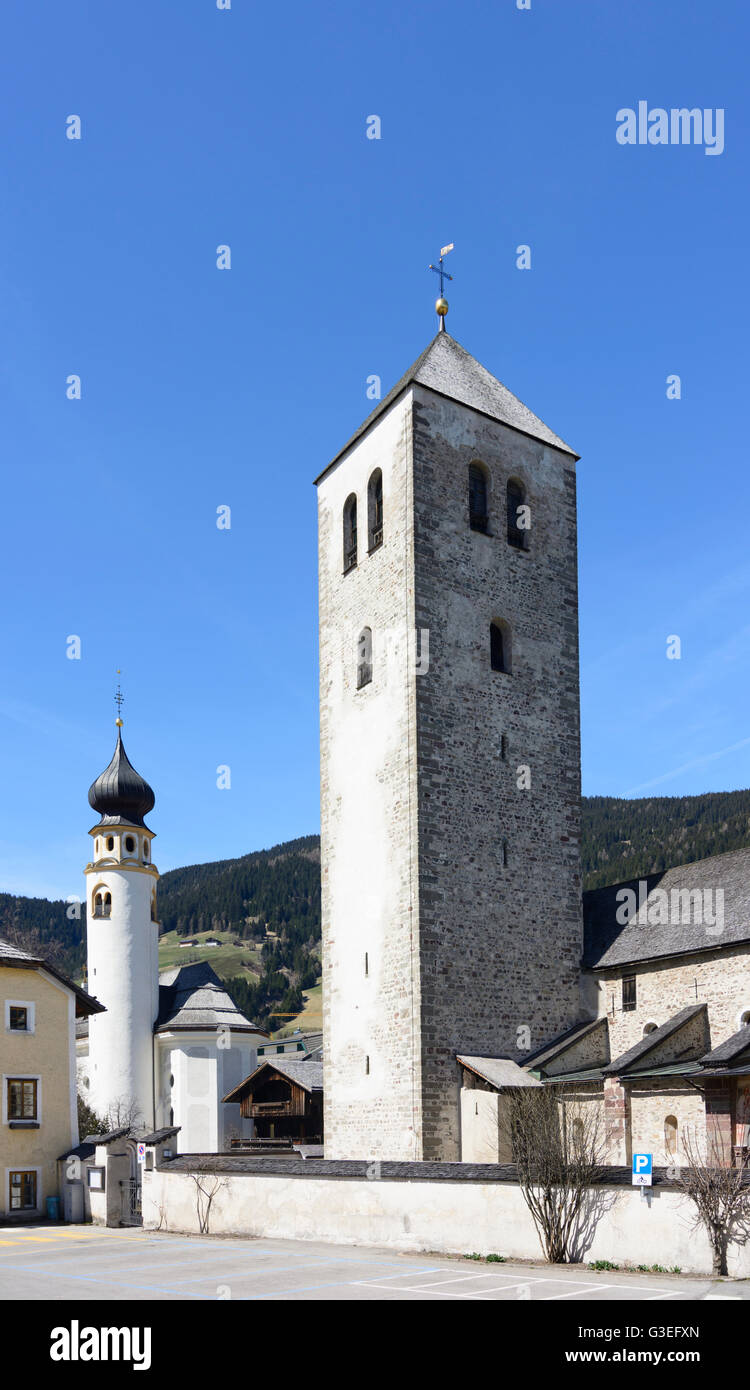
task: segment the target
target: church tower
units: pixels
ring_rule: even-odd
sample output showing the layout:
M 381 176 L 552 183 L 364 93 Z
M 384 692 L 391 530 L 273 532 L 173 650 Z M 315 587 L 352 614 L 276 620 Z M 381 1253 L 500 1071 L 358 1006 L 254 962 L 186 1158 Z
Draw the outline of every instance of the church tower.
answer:
M 580 906 L 580 774 L 575 453 L 443 330 L 317 479 L 319 512 L 320 660 L 325 1141 L 327 1158 L 458 1160 L 460 1156 L 459 1056 L 509 1057 L 517 1062 L 579 1020 Z
M 105 1006 L 106 1012 L 91 1017 L 89 1045 L 90 1106 L 102 1117 L 118 1112 L 123 1121 L 153 1128 L 155 1116 L 153 1048 L 153 1030 L 158 1011 L 158 933 L 156 906 L 157 870 L 151 859 L 152 831 L 144 824 L 144 816 L 154 807 L 154 792 L 130 764 L 122 742 L 122 721 L 118 718 L 117 744 L 111 762 L 89 789 L 89 802 L 100 818 L 89 833 L 93 840 L 93 860 L 86 866 L 88 987 Z

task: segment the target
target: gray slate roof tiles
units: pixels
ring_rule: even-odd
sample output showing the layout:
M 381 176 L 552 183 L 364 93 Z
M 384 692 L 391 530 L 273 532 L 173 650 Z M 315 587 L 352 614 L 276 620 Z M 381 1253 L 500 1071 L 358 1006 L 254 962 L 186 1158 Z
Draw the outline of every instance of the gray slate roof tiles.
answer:
M 635 1063 L 642 1060 L 646 1066 L 648 1054 L 695 1016 L 706 1010 L 707 1006 L 705 1002 L 685 1007 L 665 1023 L 644 1036 L 635 1045 L 608 1064 L 602 1069 L 605 1075 L 620 1075 L 632 1069 Z
M 646 880 L 648 896 L 642 908 L 637 909 L 625 926 L 617 923 L 617 892 L 630 887 L 638 894 L 638 881 L 634 880 L 584 894 L 584 964 L 590 968 L 599 969 L 680 954 L 702 952 L 750 940 L 750 848 L 745 848 L 672 868 Z M 699 892 L 706 907 L 702 921 L 695 907 L 686 912 L 676 897 L 674 910 L 672 894 Z M 658 909 L 663 902 L 662 892 L 667 894 L 670 905 L 668 924 L 658 921 Z M 723 894 L 723 924 L 712 921 L 719 891 Z
M 176 968 L 159 975 L 159 1013 L 155 1027 L 156 1032 L 200 1030 L 214 1030 L 224 1027 L 236 1032 L 251 1032 L 267 1036 L 239 1011 L 227 992 L 224 985 L 207 962 L 197 963 Z
M 388 394 L 384 397 L 315 481 L 319 482 L 328 471 L 366 432 L 371 426 L 398 398 L 412 383 L 423 385 L 564 452 L 577 459 L 578 455 L 452 337 L 446 332 L 439 332 Z

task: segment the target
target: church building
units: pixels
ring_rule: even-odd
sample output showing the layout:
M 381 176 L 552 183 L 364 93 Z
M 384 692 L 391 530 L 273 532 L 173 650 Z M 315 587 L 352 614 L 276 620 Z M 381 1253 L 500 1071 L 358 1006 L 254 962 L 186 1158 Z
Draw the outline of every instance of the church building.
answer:
M 461 1159 L 459 1055 L 520 1059 L 579 1020 L 582 953 L 576 495 L 576 453 L 445 331 L 441 331 L 318 477 L 320 631 L 321 833 L 326 1158 Z
M 93 857 L 86 870 L 88 988 L 107 1009 L 83 1022 L 78 1039 L 79 1070 L 89 1106 L 114 1129 L 124 1124 L 141 1133 L 177 1126 L 181 1151 L 218 1152 L 229 1146 L 231 1137 L 253 1137 L 253 1122 L 241 1116 L 239 1104 L 222 1105 L 222 1097 L 256 1067 L 258 1047 L 268 1036 L 240 1013 L 208 963 L 196 963 L 159 973 L 157 887 L 159 875 L 151 854 L 154 835 L 143 819 L 155 806 L 154 792 L 132 766 L 125 752 L 119 718 L 117 742 L 112 760 L 89 789 L 89 801 L 99 818 L 91 830 Z

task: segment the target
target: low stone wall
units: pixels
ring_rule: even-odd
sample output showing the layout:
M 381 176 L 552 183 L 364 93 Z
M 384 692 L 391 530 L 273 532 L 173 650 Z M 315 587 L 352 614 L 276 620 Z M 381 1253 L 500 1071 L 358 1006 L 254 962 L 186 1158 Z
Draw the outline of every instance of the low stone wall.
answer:
M 219 1183 L 211 1204 L 210 1234 L 320 1241 L 420 1252 L 500 1254 L 516 1259 L 539 1259 L 543 1251 L 521 1191 L 509 1170 L 496 1165 L 339 1162 L 232 1158 L 219 1155 L 184 1155 L 143 1175 L 143 1219 L 145 1228 L 198 1234 L 197 1187 L 191 1173 L 200 1171 L 204 1188 Z M 711 1252 L 705 1232 L 695 1225 L 693 1205 L 660 1173 L 655 1174 L 655 1185 L 647 1197 L 631 1187 L 629 1171 L 613 1169 L 609 1179 L 593 1189 L 578 1239 L 578 1257 L 584 1261 L 608 1260 L 618 1264 L 679 1266 L 683 1272 L 710 1274 Z M 730 1250 L 730 1274 L 750 1278 L 750 1245 Z

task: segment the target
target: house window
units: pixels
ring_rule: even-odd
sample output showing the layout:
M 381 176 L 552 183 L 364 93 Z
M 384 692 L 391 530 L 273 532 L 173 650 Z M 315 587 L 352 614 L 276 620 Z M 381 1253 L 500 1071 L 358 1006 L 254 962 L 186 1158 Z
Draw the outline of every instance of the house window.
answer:
M 114 838 L 110 836 L 106 841 L 106 847 L 108 852 L 112 852 L 114 849 Z
M 512 479 L 508 481 L 506 493 L 507 511 L 507 538 L 509 544 L 518 549 L 525 549 L 528 529 L 525 523 L 527 514 L 524 489 L 518 481 Z
M 371 476 L 368 485 L 368 544 L 370 552 L 376 549 L 383 543 L 383 493 L 382 474 L 381 469 L 376 469 Z
M 38 1117 L 37 1105 L 38 1083 L 36 1079 L 19 1079 L 9 1078 L 7 1082 L 7 1113 L 8 1121 L 36 1121 Z
M 491 669 L 498 672 L 511 673 L 511 639 L 510 630 L 506 624 L 499 620 L 493 620 L 490 626 L 490 647 Z
M 622 1011 L 632 1011 L 636 1009 L 636 979 L 635 975 L 623 976 L 622 983 Z
M 125 849 L 128 854 L 133 854 L 135 850 L 135 839 L 131 836 L 125 836 Z
M 37 1175 L 35 1170 L 18 1170 L 11 1171 L 9 1176 L 10 1194 L 10 1210 L 32 1210 L 37 1208 Z
M 29 1031 L 28 1009 L 26 1007 L 10 1005 L 9 1010 L 9 1027 L 10 1031 Z
M 488 529 L 488 499 L 487 476 L 483 467 L 477 463 L 472 463 L 469 468 L 469 509 L 471 529 L 486 533 Z
M 373 672 L 372 661 L 372 633 L 370 627 L 365 627 L 358 638 L 357 651 L 357 689 L 359 690 L 372 681 Z
M 365 1058 L 365 1074 L 368 1075 L 370 1074 L 370 1058 L 368 1054 Z
M 351 494 L 345 503 L 343 515 L 343 548 L 344 574 L 357 565 L 357 499 L 355 494 Z

